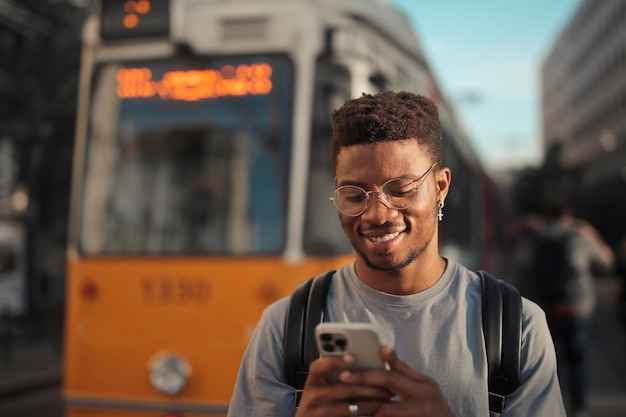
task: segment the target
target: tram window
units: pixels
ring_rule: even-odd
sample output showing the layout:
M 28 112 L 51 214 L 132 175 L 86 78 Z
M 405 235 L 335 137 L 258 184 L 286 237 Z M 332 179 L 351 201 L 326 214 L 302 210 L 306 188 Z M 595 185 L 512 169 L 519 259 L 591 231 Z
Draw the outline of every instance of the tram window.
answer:
M 81 250 L 88 254 L 259 255 L 280 253 L 284 247 L 291 131 L 291 65 L 286 58 L 273 56 L 208 59 L 191 64 L 189 60 L 146 62 L 103 66 L 96 74 L 92 92 L 80 232 Z
M 312 255 L 332 255 L 350 253 L 351 247 L 339 223 L 338 216 L 333 204 L 328 200 L 334 181 L 334 172 L 331 161 L 330 152 L 330 139 L 332 131 L 330 116 L 331 111 L 338 107 L 350 98 L 350 74 L 345 67 L 335 64 L 325 58 L 320 58 L 317 65 L 316 82 L 314 89 L 313 115 L 309 162 L 310 172 L 307 195 L 304 248 L 305 252 Z

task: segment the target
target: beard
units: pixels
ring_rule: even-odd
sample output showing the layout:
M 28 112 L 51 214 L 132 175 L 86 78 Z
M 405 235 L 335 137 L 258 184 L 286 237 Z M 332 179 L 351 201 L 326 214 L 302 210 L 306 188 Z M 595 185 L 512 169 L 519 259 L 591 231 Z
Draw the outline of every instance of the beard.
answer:
M 372 262 L 366 254 L 353 244 L 352 245 L 355 250 L 362 259 L 363 259 L 367 266 L 374 270 L 388 272 L 398 272 L 412 263 L 423 253 L 428 246 L 432 240 L 432 236 L 423 246 L 416 248 L 411 249 L 404 260 L 395 264 L 389 263 L 385 266 L 378 265 Z M 388 256 L 391 258 L 391 255 Z

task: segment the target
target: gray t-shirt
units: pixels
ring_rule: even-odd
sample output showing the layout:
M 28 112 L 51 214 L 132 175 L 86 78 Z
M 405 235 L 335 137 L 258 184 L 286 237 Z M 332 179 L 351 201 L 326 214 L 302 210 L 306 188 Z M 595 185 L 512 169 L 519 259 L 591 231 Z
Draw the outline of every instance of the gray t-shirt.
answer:
M 392 295 L 372 289 L 359 280 L 353 264 L 344 266 L 334 275 L 328 295 L 326 321 L 371 322 L 379 329 L 382 342 L 394 348 L 401 359 L 418 371 L 435 379 L 438 383 L 454 415 L 458 417 L 489 416 L 486 354 L 482 330 L 481 283 L 477 274 L 449 260 L 445 272 L 436 284 L 422 292 L 404 296 Z M 295 416 L 294 389 L 286 383 L 283 371 L 283 335 L 288 298 L 275 302 L 265 310 L 245 353 L 228 413 L 229 417 L 288 417 Z M 556 371 L 556 360 L 552 342 L 543 311 L 535 304 L 523 298 L 521 383 L 519 388 L 507 398 L 503 416 L 559 417 L 565 414 Z

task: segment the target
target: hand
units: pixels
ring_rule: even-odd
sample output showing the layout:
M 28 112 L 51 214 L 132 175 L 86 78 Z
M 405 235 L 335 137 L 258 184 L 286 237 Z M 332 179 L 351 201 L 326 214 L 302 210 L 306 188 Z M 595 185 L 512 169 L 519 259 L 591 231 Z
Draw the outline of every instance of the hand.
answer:
M 373 414 L 364 413 L 361 415 L 370 415 L 376 417 L 398 416 L 447 417 L 454 417 L 435 380 L 416 371 L 400 360 L 391 348 L 384 345 L 381 349 L 381 355 L 390 367 L 390 371 L 372 370 L 357 370 L 345 371 L 340 374 L 340 380 L 344 385 L 364 386 L 386 390 L 392 393 L 398 400 L 378 404 Z M 359 402 L 359 410 L 362 404 Z
M 315 360 L 310 364 L 308 376 L 297 412 L 296 417 L 312 416 L 321 417 L 350 417 L 349 405 L 357 403 L 360 416 L 373 416 L 382 405 L 390 402 L 393 394 L 383 386 L 379 386 L 351 382 L 347 384 L 341 383 L 334 384 L 328 381 L 332 373 L 345 372 L 354 359 L 350 354 L 342 356 L 326 357 Z M 390 371 L 379 371 L 383 373 Z

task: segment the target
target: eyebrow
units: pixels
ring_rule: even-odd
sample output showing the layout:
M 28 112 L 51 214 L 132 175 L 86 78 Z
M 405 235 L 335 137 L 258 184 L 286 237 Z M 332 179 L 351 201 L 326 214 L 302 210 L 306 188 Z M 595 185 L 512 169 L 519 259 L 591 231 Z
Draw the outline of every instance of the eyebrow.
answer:
M 338 182 L 335 178 L 335 182 L 338 188 L 339 187 L 347 185 L 357 186 L 366 190 L 364 182 L 345 180 Z M 389 178 L 385 179 L 380 185 L 381 185 L 390 180 L 397 179 L 404 179 L 415 180 L 420 178 L 420 175 L 408 174 L 402 174 L 402 175 Z

